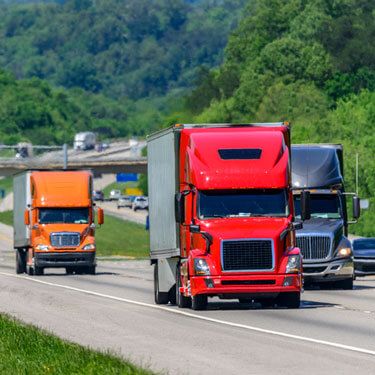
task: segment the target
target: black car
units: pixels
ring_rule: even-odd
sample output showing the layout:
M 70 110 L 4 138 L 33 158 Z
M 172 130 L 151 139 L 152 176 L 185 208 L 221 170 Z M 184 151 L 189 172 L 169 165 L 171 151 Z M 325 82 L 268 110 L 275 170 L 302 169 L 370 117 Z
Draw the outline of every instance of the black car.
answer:
M 356 276 L 375 275 L 375 238 L 361 238 L 353 240 L 353 249 L 355 272 Z
M 103 191 L 99 190 L 94 190 L 93 193 L 93 200 L 96 201 L 104 201 L 104 195 Z

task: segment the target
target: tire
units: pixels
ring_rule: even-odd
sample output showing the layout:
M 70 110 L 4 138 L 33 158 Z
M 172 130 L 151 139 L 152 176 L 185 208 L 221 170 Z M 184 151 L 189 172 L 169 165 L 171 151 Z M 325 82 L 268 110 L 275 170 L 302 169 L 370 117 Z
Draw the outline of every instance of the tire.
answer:
M 16 252 L 16 273 L 18 274 L 22 274 L 26 272 L 26 252 L 22 249 L 17 249 Z
M 34 271 L 34 275 L 39 276 L 43 275 L 44 273 L 44 268 L 35 266 Z
M 180 293 L 179 289 L 180 289 L 181 284 L 180 269 L 180 265 L 177 265 L 176 270 L 176 290 L 175 288 L 176 296 L 176 303 L 179 308 L 190 308 L 192 304 L 192 299 L 189 297 L 187 297 Z
M 285 293 L 281 293 L 278 298 L 278 302 L 277 302 L 279 306 L 285 307 L 289 309 L 296 309 L 300 307 L 300 300 L 301 294 L 298 292 L 287 292 Z
M 207 306 L 208 299 L 206 295 L 198 294 L 199 295 L 192 296 L 192 309 L 195 310 L 204 310 L 208 307 Z
M 353 278 L 349 278 L 344 280 L 338 281 L 335 283 L 335 287 L 344 289 L 345 290 L 352 290 L 353 288 Z
M 168 304 L 169 300 L 169 293 L 167 292 L 160 292 L 159 290 L 158 271 L 158 263 L 156 263 L 154 267 L 154 299 L 156 304 Z
M 262 299 L 258 302 L 260 302 L 262 306 L 262 308 L 271 308 L 275 307 L 276 301 L 274 298 L 264 298 L 266 299 Z
M 87 267 L 86 268 L 86 273 L 90 275 L 95 275 L 96 273 L 96 266 L 89 266 Z
M 66 274 L 71 275 L 73 274 L 74 270 L 72 267 L 66 267 Z
M 30 266 L 27 265 L 26 268 L 26 272 L 29 276 L 33 276 L 34 274 L 34 268 Z
M 252 303 L 252 299 L 246 298 L 239 298 L 239 303 L 242 304 L 248 304 Z

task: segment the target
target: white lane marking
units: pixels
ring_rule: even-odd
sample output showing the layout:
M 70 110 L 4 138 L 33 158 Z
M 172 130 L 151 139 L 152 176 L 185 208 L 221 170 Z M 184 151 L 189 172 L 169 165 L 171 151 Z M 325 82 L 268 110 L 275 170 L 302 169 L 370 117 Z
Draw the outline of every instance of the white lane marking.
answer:
M 258 327 L 241 324 L 198 315 L 184 311 L 147 303 L 100 293 L 83 289 L 73 287 L 65 285 L 48 282 L 29 277 L 0 272 L 0 275 L 9 276 L 9 277 L 22 279 L 33 282 L 70 290 L 86 294 L 91 295 L 135 305 L 169 312 L 175 314 L 209 322 L 243 329 L 291 339 L 317 344 L 328 346 L 349 351 L 357 352 L 370 355 L 375 356 L 375 351 L 363 348 L 351 346 L 333 342 L 306 337 L 273 330 L 265 329 Z

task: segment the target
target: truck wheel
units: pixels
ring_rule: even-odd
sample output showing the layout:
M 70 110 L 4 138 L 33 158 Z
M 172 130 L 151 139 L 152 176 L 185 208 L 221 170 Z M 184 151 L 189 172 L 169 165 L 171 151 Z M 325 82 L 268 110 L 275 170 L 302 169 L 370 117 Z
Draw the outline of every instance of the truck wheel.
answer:
M 242 304 L 248 304 L 252 303 L 252 299 L 246 298 L 239 298 L 239 303 Z
M 73 274 L 74 271 L 73 268 L 69 267 L 66 267 L 65 270 L 66 270 L 66 274 L 70 275 Z
M 275 307 L 276 302 L 274 298 L 264 298 L 266 299 L 261 299 L 260 302 L 262 306 L 262 308 L 271 308 Z
M 196 296 L 192 296 L 192 309 L 195 310 L 204 310 L 208 307 L 207 306 L 208 299 L 206 295 L 194 295 Z
M 96 266 L 88 266 L 86 269 L 86 273 L 90 275 L 95 275 L 96 273 Z
M 22 249 L 17 249 L 16 252 L 16 272 L 17 274 L 21 274 L 26 272 L 26 252 Z
M 169 293 L 167 292 L 160 292 L 159 289 L 158 270 L 158 263 L 156 263 L 154 267 L 154 295 L 155 303 L 158 304 L 168 304 L 169 300 Z
M 278 298 L 278 305 L 281 306 L 291 309 L 295 309 L 300 307 L 300 296 L 301 296 L 299 292 L 288 292 L 284 293 L 280 293 L 279 297 Z
M 34 275 L 39 276 L 43 275 L 44 273 L 44 268 L 35 266 L 34 271 Z
M 337 281 L 335 284 L 336 287 L 341 288 L 345 290 L 352 290 L 353 288 L 353 278 L 348 278 L 350 279 L 340 280 L 342 281 Z
M 176 303 L 178 307 L 183 308 L 190 308 L 192 304 L 192 301 L 190 297 L 187 297 L 180 293 L 181 281 L 180 271 L 180 267 L 181 266 L 177 265 L 176 270 Z
M 34 268 L 30 266 L 27 265 L 26 268 L 26 272 L 29 276 L 33 276 L 34 274 Z

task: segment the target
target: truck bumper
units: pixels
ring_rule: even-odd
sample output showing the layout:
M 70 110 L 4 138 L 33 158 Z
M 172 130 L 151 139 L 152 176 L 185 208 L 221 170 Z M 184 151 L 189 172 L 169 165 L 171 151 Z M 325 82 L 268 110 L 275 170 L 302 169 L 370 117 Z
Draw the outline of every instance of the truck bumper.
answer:
M 83 266 L 92 266 L 96 264 L 95 252 L 53 252 L 49 253 L 43 252 L 44 253 L 34 252 L 34 262 L 35 266 L 40 267 L 60 267 Z
M 346 258 L 342 259 L 337 259 L 329 262 L 311 263 L 303 263 L 303 272 L 304 278 L 306 282 L 327 282 L 346 279 L 352 277 L 354 273 L 354 264 L 352 258 Z
M 354 260 L 355 274 L 357 276 L 375 275 L 375 258 L 355 258 Z
M 190 278 L 191 295 L 203 294 L 211 296 L 217 296 L 223 299 L 248 298 L 259 298 L 274 297 L 283 292 L 301 292 L 302 286 L 302 279 L 301 275 L 295 274 L 280 274 L 282 275 L 256 276 L 208 276 L 194 276 Z

